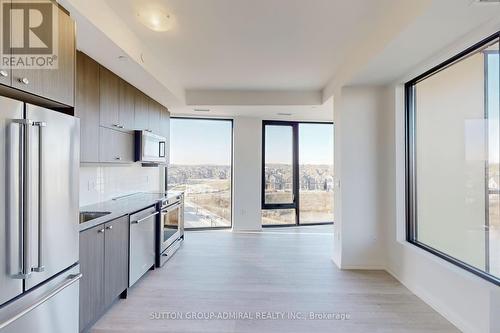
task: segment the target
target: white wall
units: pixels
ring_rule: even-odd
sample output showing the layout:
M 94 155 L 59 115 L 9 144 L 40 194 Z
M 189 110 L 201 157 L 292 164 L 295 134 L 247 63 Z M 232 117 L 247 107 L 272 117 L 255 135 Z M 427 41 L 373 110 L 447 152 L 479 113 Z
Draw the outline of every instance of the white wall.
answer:
M 384 186 L 381 176 L 381 161 L 379 137 L 380 120 L 378 116 L 382 101 L 381 93 L 382 89 L 375 87 L 345 87 L 336 92 L 334 100 L 334 120 L 336 125 L 335 138 L 335 174 L 340 183 L 340 188 L 337 188 L 335 195 L 335 242 L 333 259 L 339 267 L 346 269 L 353 268 L 366 269 L 385 268 L 383 247 L 384 239 L 381 217 L 383 210 L 381 204 L 384 199 L 380 193 Z
M 257 118 L 241 117 L 236 117 L 234 121 L 233 168 L 233 231 L 258 231 L 262 229 L 261 222 L 261 171 L 262 167 L 261 163 L 262 159 L 262 120 Z
M 136 164 L 120 166 L 111 166 L 87 165 L 85 164 L 80 166 L 80 207 L 91 204 L 112 199 L 124 195 L 140 192 L 153 192 L 162 190 L 161 183 L 160 168 L 144 168 Z
M 391 155 L 387 160 L 386 173 L 391 176 L 392 180 L 385 189 L 385 194 L 394 204 L 387 206 L 386 228 L 387 236 L 387 270 L 417 295 L 438 311 L 459 328 L 465 332 L 498 332 L 494 327 L 499 327 L 500 299 L 500 288 L 470 273 L 406 242 L 405 237 L 405 156 L 404 133 L 404 95 L 402 86 L 392 86 L 387 88 L 385 95 L 387 109 L 383 111 L 382 117 L 387 120 L 379 130 L 385 134 L 386 145 L 390 147 Z
M 404 129 L 404 98 L 402 85 L 386 87 L 344 87 L 335 94 L 335 111 L 336 133 L 335 142 L 336 174 L 340 181 L 340 188 L 336 193 L 336 236 L 333 259 L 342 269 L 357 268 L 384 268 L 412 291 L 464 332 L 499 332 L 500 322 L 500 288 L 468 272 L 406 242 L 405 237 L 405 152 Z
M 377 87 L 345 87 L 335 89 L 334 120 L 336 124 L 335 157 L 336 174 L 340 178 L 341 188 L 335 193 L 337 238 L 335 242 L 333 259 L 342 268 L 356 266 L 360 261 L 366 266 L 376 266 L 382 263 L 387 270 L 413 292 L 464 332 L 500 333 L 500 288 L 483 279 L 408 243 L 405 239 L 405 155 L 404 92 L 403 83 L 422 73 L 496 31 L 500 30 L 499 24 L 490 24 L 468 34 L 460 40 L 438 52 L 395 83 L 383 88 Z M 382 233 L 382 246 L 369 238 L 376 229 Z M 381 256 L 372 256 L 367 252 L 371 249 L 382 251 Z M 356 205 L 352 195 L 353 191 L 358 191 L 360 204 Z M 367 183 L 369 192 L 363 192 Z M 348 101 L 354 98 L 359 101 Z

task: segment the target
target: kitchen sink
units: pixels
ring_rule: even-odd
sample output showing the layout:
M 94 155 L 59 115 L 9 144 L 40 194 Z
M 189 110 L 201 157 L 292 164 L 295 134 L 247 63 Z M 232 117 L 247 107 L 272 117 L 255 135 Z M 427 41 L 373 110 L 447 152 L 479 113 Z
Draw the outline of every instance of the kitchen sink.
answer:
M 101 217 L 107 215 L 111 213 L 109 212 L 80 212 L 80 223 L 84 223 Z

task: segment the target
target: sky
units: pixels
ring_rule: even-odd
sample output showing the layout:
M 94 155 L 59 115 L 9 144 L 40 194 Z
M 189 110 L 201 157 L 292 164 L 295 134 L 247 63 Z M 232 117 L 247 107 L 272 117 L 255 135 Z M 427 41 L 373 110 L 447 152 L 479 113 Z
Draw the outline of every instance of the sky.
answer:
M 333 124 L 311 124 L 303 123 L 299 125 L 299 164 L 314 164 L 333 165 L 333 155 L 334 151 L 333 140 Z M 266 128 L 266 163 L 275 164 L 291 164 L 293 156 L 292 153 L 292 128 L 289 126 L 280 126 L 268 125 Z
M 180 119 L 171 118 L 171 142 L 170 146 L 171 150 L 171 154 L 170 163 L 184 165 L 231 165 L 232 136 L 232 121 L 212 120 Z
M 196 119 L 187 119 L 171 118 L 171 154 L 170 163 L 180 165 L 230 165 L 232 145 L 232 125 L 230 121 Z M 300 164 L 333 164 L 333 124 L 299 124 L 299 152 Z M 268 127 L 266 143 L 272 143 L 267 146 L 267 163 L 291 163 L 292 145 L 291 128 L 282 126 L 272 126 Z

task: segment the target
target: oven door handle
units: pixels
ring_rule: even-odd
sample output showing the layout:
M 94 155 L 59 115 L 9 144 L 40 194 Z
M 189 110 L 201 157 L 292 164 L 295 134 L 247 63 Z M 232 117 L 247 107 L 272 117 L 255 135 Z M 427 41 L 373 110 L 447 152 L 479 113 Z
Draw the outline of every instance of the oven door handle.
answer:
M 178 203 L 167 207 L 163 209 L 162 208 L 162 213 L 168 213 L 182 206 L 182 203 Z
M 155 213 L 149 215 L 143 218 L 130 222 L 133 224 L 138 224 L 151 218 L 159 214 L 159 212 L 155 212 Z

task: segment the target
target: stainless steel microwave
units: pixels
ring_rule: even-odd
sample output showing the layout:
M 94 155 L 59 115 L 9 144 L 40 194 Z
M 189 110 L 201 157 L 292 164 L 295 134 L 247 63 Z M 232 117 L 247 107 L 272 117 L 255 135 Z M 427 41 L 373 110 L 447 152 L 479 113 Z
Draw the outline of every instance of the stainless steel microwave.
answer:
M 151 164 L 167 164 L 167 139 L 164 137 L 153 133 L 148 131 L 135 131 L 135 160 L 139 162 Z

